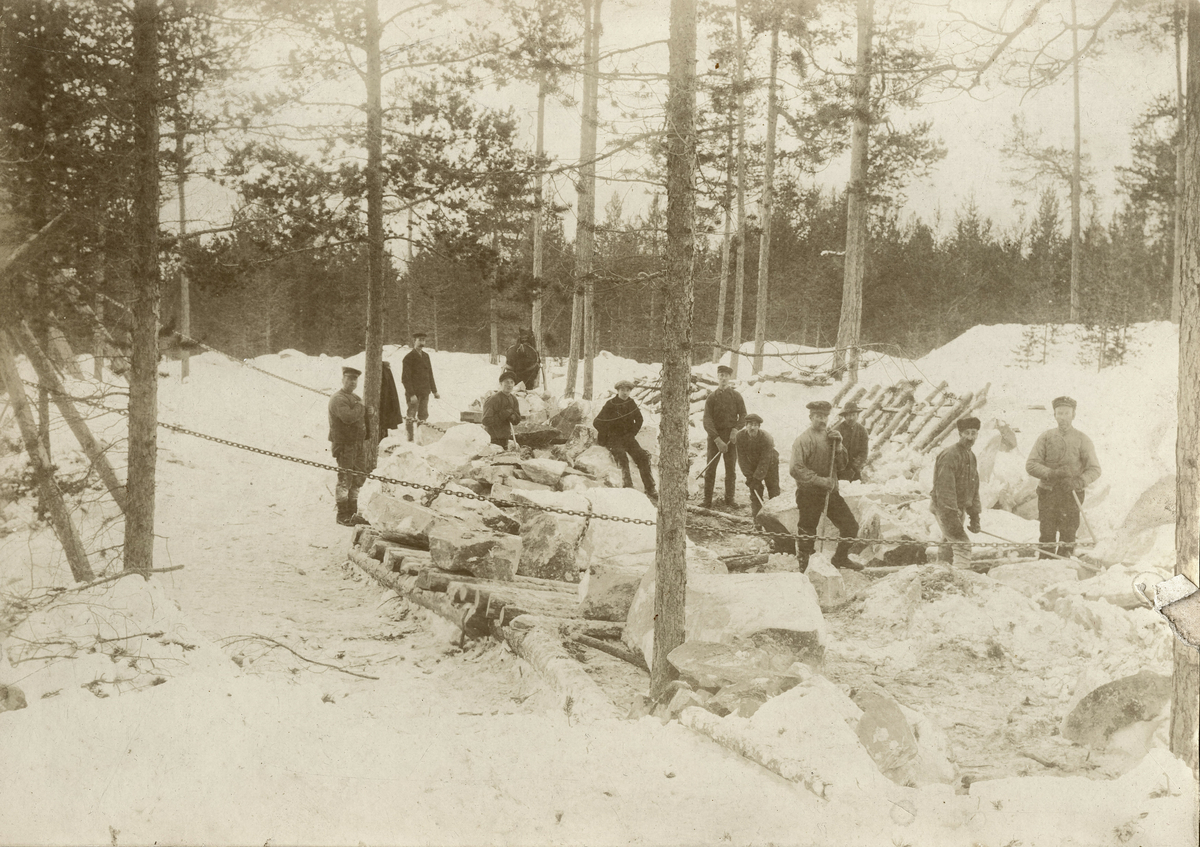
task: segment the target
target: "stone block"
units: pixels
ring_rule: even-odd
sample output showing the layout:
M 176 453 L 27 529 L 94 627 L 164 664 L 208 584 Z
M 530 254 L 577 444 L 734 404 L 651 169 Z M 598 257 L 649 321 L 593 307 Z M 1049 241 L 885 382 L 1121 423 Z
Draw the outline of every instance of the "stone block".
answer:
M 614 556 L 654 551 L 656 547 L 656 528 L 652 523 L 657 520 L 657 508 L 640 492 L 634 489 L 593 488 L 580 492 L 590 503 L 592 516 L 579 546 L 578 559 L 580 569 L 585 569 L 593 562 Z M 638 524 L 615 520 L 596 518 L 600 515 L 650 521 L 650 524 Z
M 574 461 L 575 467 L 595 478 L 604 481 L 609 487 L 621 488 L 624 483 L 622 472 L 608 449 L 597 445 L 593 445 L 580 454 Z M 636 472 L 631 466 L 631 474 Z
M 552 488 L 556 488 L 569 465 L 565 462 L 546 458 L 538 459 L 521 460 L 516 474 L 530 481 L 546 485 Z
M 805 575 L 815 590 L 822 610 L 828 610 L 842 605 L 849 599 L 843 578 L 838 569 L 831 564 L 829 553 L 816 553 L 810 558 Z
M 782 645 L 775 643 L 758 646 L 749 641 L 739 641 L 731 644 L 699 641 L 688 641 L 671 651 L 667 659 L 684 680 L 694 687 L 716 691 L 736 683 L 745 683 L 765 677 L 790 676 L 794 678 L 793 685 L 799 678 L 787 673 L 796 660 L 792 652 Z
M 550 418 L 550 422 L 564 437 L 571 438 L 579 425 L 584 424 L 585 412 L 579 401 L 575 400 L 563 407 Z
M 793 495 L 783 495 L 767 500 L 755 518 L 755 524 L 766 532 L 783 534 L 789 536 L 797 531 L 798 521 L 798 512 Z M 771 536 L 770 540 L 771 552 L 795 554 L 795 540 L 790 537 Z
M 510 581 L 515 574 L 520 560 L 521 540 L 519 536 L 505 535 L 488 531 L 475 530 L 445 521 L 433 529 L 429 537 L 430 554 L 433 566 L 448 571 L 468 573 L 481 578 Z
M 476 499 L 474 493 L 467 488 L 451 483 L 446 486 L 443 493 L 434 500 L 431 508 L 440 514 L 460 520 L 464 525 L 513 535 L 520 534 L 520 523 L 489 501 Z M 458 496 L 465 494 L 471 497 Z
M 472 460 L 487 454 L 491 436 L 481 426 L 465 424 L 451 429 L 425 451 L 429 464 L 442 474 L 456 477 L 463 475 L 463 471 L 471 465 Z
M 900 785 L 915 786 L 918 754 L 918 745 L 906 718 L 896 702 L 882 691 L 860 690 L 851 694 L 853 701 L 863 712 L 856 729 L 857 737 L 883 774 Z
M 645 564 L 643 553 L 627 557 L 616 557 L 592 562 L 586 570 L 581 572 L 578 592 L 580 599 L 578 615 L 589 619 L 612 621 L 625 621 L 642 579 L 648 568 L 653 566 L 653 554 L 650 554 L 650 565 Z
M 744 718 L 752 717 L 765 702 L 798 685 L 802 678 L 797 676 L 776 674 L 759 676 L 745 681 L 732 683 L 721 688 L 712 698 L 708 705 L 709 709 L 719 714 L 731 714 Z
M 360 513 L 368 520 L 372 528 L 381 534 L 387 533 L 392 540 L 400 541 L 419 548 L 427 546 L 429 534 L 434 526 L 446 520 L 440 513 L 416 502 L 392 495 L 382 491 L 376 491 L 368 500 L 360 500 Z
M 1144 670 L 1136 674 L 1099 686 L 1082 698 L 1062 722 L 1061 733 L 1065 739 L 1099 750 L 1105 749 L 1115 734 L 1134 723 L 1159 720 L 1169 706 L 1172 695 L 1172 685 L 1170 677 Z
M 532 510 L 528 510 L 521 523 L 522 552 L 517 574 L 547 579 L 564 580 L 576 570 L 576 549 L 586 524 L 586 519 Z
M 800 573 L 708 574 L 689 571 L 685 601 L 685 641 L 706 641 L 730 644 L 743 643 L 748 639 L 759 645 L 769 640 L 787 645 L 792 650 L 794 660 L 817 665 L 824 659 L 825 627 L 816 593 L 809 581 Z M 630 608 L 623 639 L 631 649 L 640 650 L 649 665 L 653 656 L 653 629 L 655 572 L 652 567 L 645 574 Z

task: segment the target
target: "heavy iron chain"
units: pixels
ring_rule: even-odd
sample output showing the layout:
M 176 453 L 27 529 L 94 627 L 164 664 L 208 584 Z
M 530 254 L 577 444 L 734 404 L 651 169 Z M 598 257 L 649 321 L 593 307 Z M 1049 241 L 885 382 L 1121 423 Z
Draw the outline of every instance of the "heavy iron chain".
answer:
M 446 490 L 444 486 L 434 486 L 382 476 L 366 471 L 344 468 L 313 460 L 300 458 L 203 433 L 163 421 L 157 421 L 157 426 L 167 430 L 269 457 L 337 473 L 346 473 L 381 482 L 464 499 L 493 503 L 499 507 L 524 508 L 568 516 L 638 525 L 657 526 L 657 520 L 644 519 L 573 510 L 529 502 L 520 502 L 484 496 L 470 492 Z M 882 539 L 857 536 L 824 536 L 817 534 L 774 532 L 755 527 L 755 531 L 743 533 L 757 537 L 821 541 L 883 543 Z M 1036 543 L 966 541 L 962 542 L 912 539 L 903 539 L 902 543 L 929 545 L 954 544 L 968 544 L 973 547 L 1004 548 L 1016 549 L 1036 546 Z M 93 400 L 76 397 L 47 388 L 51 392 L 107 412 L 128 416 L 127 410 L 114 408 Z M 24 384 L 36 388 L 42 387 L 38 383 L 22 380 Z

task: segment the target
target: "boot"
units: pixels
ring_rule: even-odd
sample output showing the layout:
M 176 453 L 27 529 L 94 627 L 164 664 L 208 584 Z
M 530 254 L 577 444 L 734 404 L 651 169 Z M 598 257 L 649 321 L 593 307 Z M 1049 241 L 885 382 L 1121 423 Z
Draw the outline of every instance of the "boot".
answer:
M 407 437 L 407 441 L 411 442 L 414 441 L 414 424 L 412 420 L 406 420 L 405 425 Z
M 851 542 L 844 541 L 839 543 L 837 548 L 831 560 L 831 564 L 835 567 L 840 568 L 860 571 L 864 569 L 862 565 L 849 558 L 849 550 L 851 546 Z
M 805 573 L 808 566 L 810 554 L 801 552 L 797 554 L 798 564 L 799 573 Z

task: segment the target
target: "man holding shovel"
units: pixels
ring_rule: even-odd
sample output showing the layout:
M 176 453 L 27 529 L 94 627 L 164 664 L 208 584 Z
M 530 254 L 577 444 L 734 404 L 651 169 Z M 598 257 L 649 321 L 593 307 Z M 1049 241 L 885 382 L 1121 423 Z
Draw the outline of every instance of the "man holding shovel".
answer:
M 1041 550 L 1039 558 L 1069 557 L 1073 555 L 1086 487 L 1100 477 L 1101 471 L 1091 438 L 1073 427 L 1077 403 L 1071 397 L 1061 396 L 1052 401 L 1057 427 L 1041 434 L 1036 441 L 1026 463 L 1026 472 L 1039 480 L 1037 491 Z
M 745 416 L 745 426 L 734 435 L 733 440 L 738 463 L 750 492 L 751 518 L 758 514 L 765 499 L 779 496 L 779 456 L 771 436 L 760 428 L 763 420 L 758 414 L 752 413 Z M 764 499 L 764 484 L 766 489 L 766 496 Z
M 859 527 L 852 511 L 838 492 L 838 472 L 845 469 L 849 461 L 840 432 L 826 429 L 832 406 L 828 401 L 815 401 L 807 404 L 811 427 L 799 435 L 793 444 L 790 471 L 797 484 L 798 534 L 802 536 L 815 536 L 822 517 L 827 516 L 840 532 L 840 540 L 830 563 L 837 567 L 861 570 L 862 566 L 850 559 L 848 553 L 853 542 L 849 539 L 857 535 Z M 815 538 L 801 537 L 797 544 L 798 569 L 803 573 L 815 548 Z
M 968 519 L 970 531 L 976 533 L 981 532 L 980 518 L 981 507 L 977 461 L 972 449 L 978 437 L 981 423 L 977 417 L 963 417 L 956 423 L 960 440 L 954 445 L 943 450 L 935 459 L 933 488 L 931 494 L 931 509 L 941 529 L 944 542 L 940 549 L 943 561 L 950 561 L 954 567 L 968 568 L 971 562 L 970 545 L 964 526 L 964 518 Z

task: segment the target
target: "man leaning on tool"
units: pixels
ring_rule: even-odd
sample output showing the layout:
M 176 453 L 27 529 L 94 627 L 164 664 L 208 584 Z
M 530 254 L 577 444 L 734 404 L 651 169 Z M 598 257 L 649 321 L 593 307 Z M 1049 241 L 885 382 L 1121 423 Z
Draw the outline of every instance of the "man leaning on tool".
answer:
M 815 535 L 824 512 L 840 532 L 840 540 L 831 562 L 834 566 L 861 570 L 862 566 L 850 559 L 848 554 L 859 527 L 854 515 L 837 490 L 838 482 L 837 473 L 845 468 L 849 461 L 839 431 L 826 429 L 832 406 L 828 401 L 815 401 L 807 404 L 811 426 L 797 437 L 793 445 L 790 472 L 797 484 L 798 533 L 801 537 L 796 545 L 800 572 L 807 570 L 809 558 L 815 548 Z
M 337 508 L 337 523 L 349 526 L 366 522 L 358 513 L 357 497 L 365 477 L 348 471 L 365 471 L 365 407 L 361 399 L 354 393 L 361 370 L 348 366 L 342 368 L 342 388 L 331 397 L 328 405 L 329 433 L 332 454 L 339 469 L 335 493 Z
M 745 426 L 734 435 L 733 441 L 738 463 L 750 492 L 751 518 L 758 514 L 764 501 L 779 495 L 779 456 L 772 437 L 760 428 L 764 420 L 758 414 L 752 413 L 745 416 Z M 764 485 L 767 493 L 764 498 Z
M 1041 549 L 1039 558 L 1055 558 L 1053 554 L 1069 557 L 1073 555 L 1085 488 L 1102 475 L 1092 440 L 1073 426 L 1077 403 L 1070 397 L 1062 396 L 1053 400 L 1052 405 L 1057 427 L 1040 434 L 1026 462 L 1026 472 L 1039 480 L 1037 491 Z
M 968 518 L 970 532 L 981 532 L 980 518 L 981 510 L 977 461 L 972 449 L 977 439 L 981 424 L 977 417 L 964 417 L 957 422 L 959 439 L 957 443 L 943 450 L 935 459 L 933 488 L 931 494 L 931 509 L 941 529 L 944 541 L 941 551 L 943 561 L 949 561 L 956 567 L 969 567 L 971 559 L 969 540 L 964 528 L 964 518 Z
M 703 425 L 708 435 L 707 448 L 707 463 L 704 475 L 704 507 L 711 508 L 716 476 L 717 455 L 723 453 L 725 494 L 725 503 L 727 507 L 735 506 L 736 475 L 735 452 L 731 442 L 733 435 L 741 426 L 746 414 L 745 402 L 740 393 L 732 387 L 732 368 L 721 364 L 718 368 L 719 387 L 710 394 L 705 403 Z

